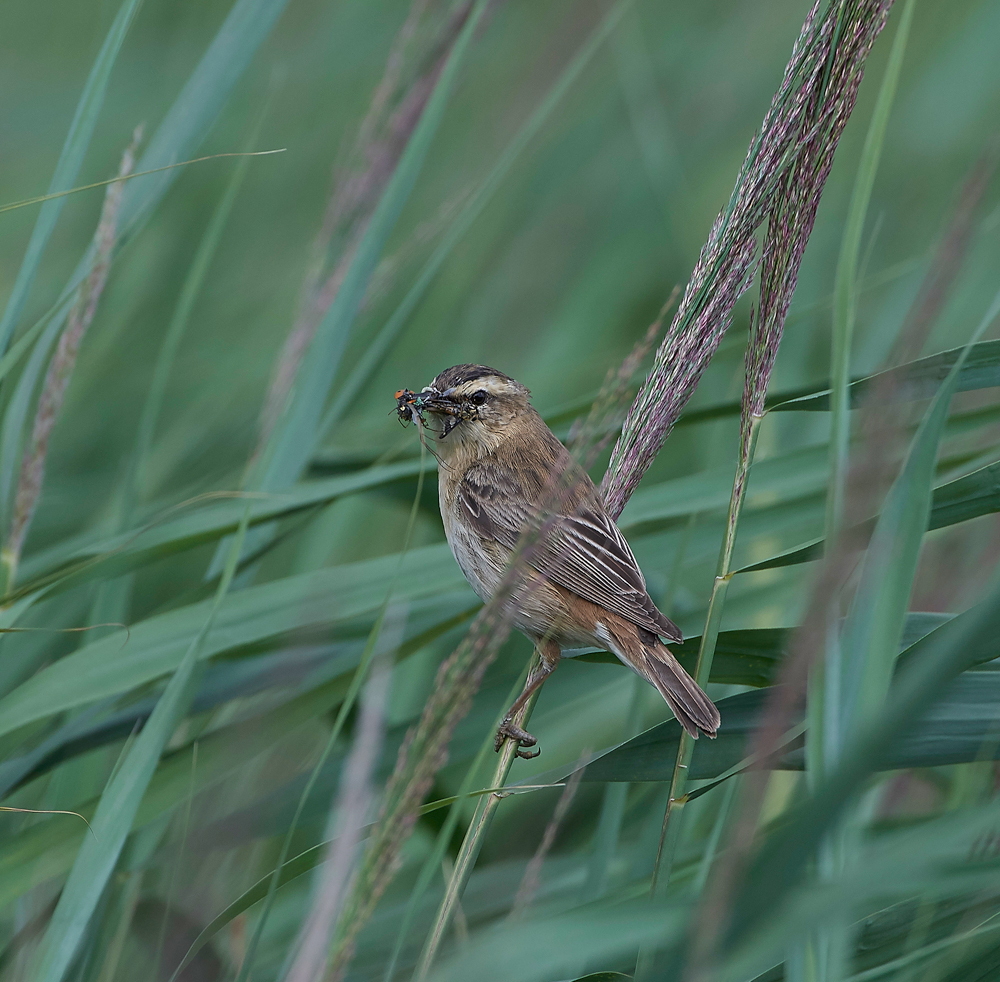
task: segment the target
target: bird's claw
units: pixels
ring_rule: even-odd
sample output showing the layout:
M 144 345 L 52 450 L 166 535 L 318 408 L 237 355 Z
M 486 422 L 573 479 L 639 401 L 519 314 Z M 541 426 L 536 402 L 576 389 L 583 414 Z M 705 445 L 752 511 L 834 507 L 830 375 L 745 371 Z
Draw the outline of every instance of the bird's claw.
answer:
M 498 729 L 494 745 L 495 751 L 499 752 L 505 740 L 510 739 L 517 744 L 516 755 L 523 759 L 532 759 L 538 756 L 541 751 L 539 747 L 532 752 L 522 749 L 526 747 L 534 747 L 537 742 L 535 737 L 508 719 L 502 723 Z

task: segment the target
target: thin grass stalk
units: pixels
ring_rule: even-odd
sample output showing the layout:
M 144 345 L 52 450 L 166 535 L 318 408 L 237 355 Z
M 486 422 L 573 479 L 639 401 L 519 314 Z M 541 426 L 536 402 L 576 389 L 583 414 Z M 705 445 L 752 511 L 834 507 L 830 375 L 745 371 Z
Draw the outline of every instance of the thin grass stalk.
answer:
M 161 345 L 138 424 L 128 480 L 123 484 L 130 499 L 123 509 L 123 520 L 131 517 L 132 505 L 140 499 L 148 483 L 149 458 L 166 395 L 167 387 L 179 347 L 186 331 L 194 305 L 203 285 L 249 167 L 250 156 L 240 156 L 226 188 L 213 213 L 195 252 Z M 248 144 L 252 146 L 261 128 L 259 122 Z
M 440 665 L 432 693 L 419 722 L 408 734 L 400 748 L 396 766 L 385 791 L 382 812 L 372 831 L 352 896 L 342 918 L 329 975 L 336 979 L 344 971 L 352 955 L 357 934 L 370 917 L 378 900 L 395 873 L 400 851 L 418 817 L 420 805 L 433 783 L 434 777 L 447 758 L 447 746 L 454 728 L 467 712 L 482 676 L 511 630 L 500 601 L 486 605 L 478 616 L 466 640 Z
M 158 934 L 154 965 L 153 978 L 159 978 L 169 919 L 169 912 L 175 903 L 176 876 L 186 849 L 190 825 L 192 805 L 195 792 L 195 780 L 197 768 L 198 740 L 192 742 L 192 753 L 191 770 L 188 785 L 188 792 L 185 802 L 181 836 L 176 859 L 170 870 L 165 893 L 166 897 L 163 916 Z
M 385 600 L 370 632 L 363 652 L 324 748 L 312 771 L 299 799 L 294 816 L 282 844 L 282 848 L 269 884 L 263 907 L 236 982 L 245 982 L 249 978 L 261 937 L 272 909 L 279 884 L 282 868 L 290 852 L 292 841 L 303 811 L 324 766 L 333 750 L 360 692 L 373 659 L 392 596 L 413 532 L 423 489 L 425 453 L 422 449 L 422 464 L 397 569 L 387 591 Z M 193 953 L 189 952 L 178 966 L 171 978 L 173 982 L 186 966 Z
M 582 895 L 588 900 L 599 900 L 607 891 L 609 868 L 617 850 L 630 784 L 622 782 L 609 782 L 605 787 Z M 622 740 L 628 740 L 638 735 L 641 731 L 643 719 L 642 703 L 647 691 L 646 682 L 636 675 L 630 682 L 632 687 Z
M 753 459 L 761 417 L 750 416 L 748 422 L 748 437 L 742 448 L 729 506 L 726 527 L 710 598 L 694 676 L 699 685 L 704 686 L 708 683 L 720 629 L 726 594 L 732 575 L 732 557 L 750 469 Z M 659 878 L 663 876 L 665 885 L 669 884 L 681 827 L 680 812 L 684 805 L 688 771 L 695 741 L 686 732 L 682 732 L 672 777 L 659 845 L 650 885 L 650 896 L 657 896 Z
M 249 520 L 249 507 L 244 512 L 225 568 L 206 618 L 160 696 L 152 713 L 133 744 L 127 741 L 115 770 L 104 787 L 93 818 L 94 840 L 86 839 L 78 852 L 45 935 L 42 962 L 35 976 L 36 982 L 62 982 L 79 953 L 89 923 L 113 874 L 142 800 L 172 733 L 186 714 L 194 693 L 200 651 L 215 623 L 218 612 L 230 588 Z
M 829 480 L 826 505 L 825 540 L 832 547 L 844 526 L 850 459 L 851 410 L 849 388 L 851 352 L 856 315 L 861 241 L 890 112 L 895 95 L 913 13 L 914 0 L 907 0 L 896 32 L 866 137 L 849 207 L 835 276 L 831 366 Z M 824 641 L 824 657 L 808 680 L 806 754 L 810 782 L 814 788 L 828 769 L 835 767 L 843 742 L 843 661 L 838 626 L 840 593 L 831 592 Z M 814 963 L 817 982 L 842 978 L 847 970 L 848 927 L 847 922 L 827 925 L 806 940 L 805 961 Z M 823 879 L 834 879 L 846 864 L 845 829 L 826 838 L 817 857 L 819 876 Z M 909 324 L 907 334 L 918 325 Z
M 831 354 L 830 413 L 831 420 L 830 453 L 831 472 L 827 498 L 826 533 L 828 543 L 842 525 L 849 456 L 850 428 L 850 359 L 856 311 L 858 267 L 863 231 L 890 111 L 893 102 L 912 14 L 913 0 L 907 0 L 866 137 L 845 223 L 845 228 L 835 276 L 833 333 Z
M 925 278 L 911 306 L 891 352 L 886 361 L 886 367 L 903 364 L 919 357 L 932 328 L 952 293 L 975 233 L 983 198 L 1000 163 L 1000 139 L 994 137 L 966 175 L 959 191 L 955 209 L 939 242 Z
M 472 873 L 487 833 L 504 794 L 495 792 L 483 796 L 478 803 L 458 855 L 443 898 L 419 959 L 413 978 L 414 982 L 423 982 L 427 978 L 450 922 Z M 502 747 L 489 787 L 503 787 L 517 754 L 518 746 L 514 741 L 506 740 Z M 523 728 L 530 719 L 535 704 L 540 693 L 539 688 L 512 721 Z M 529 663 L 528 680 L 541 664 L 541 660 L 536 650 Z
M 839 137 L 852 110 L 867 54 L 889 11 L 876 4 L 848 12 L 846 5 L 832 5 L 814 33 L 808 20 L 800 37 L 814 37 L 807 45 L 820 68 L 807 78 L 795 158 L 777 180 L 774 200 L 769 207 L 761 276 L 760 314 L 752 321 L 747 350 L 740 453 L 716 576 L 714 580 L 696 670 L 696 679 L 703 685 L 708 682 L 731 573 L 731 558 L 760 422 L 764 414 L 767 389 L 801 262 Z M 694 741 L 682 733 L 650 892 L 656 893 L 661 862 L 666 861 L 668 883 L 680 831 L 680 814 Z M 768 140 L 765 120 L 763 140 Z
M 391 957 L 384 976 L 384 982 L 391 982 L 419 901 L 436 875 L 456 827 L 468 794 L 474 789 L 476 778 L 494 745 L 494 732 L 502 721 L 502 708 L 472 763 L 468 769 L 455 799 L 451 804 L 446 818 L 439 832 L 433 849 L 426 859 L 413 889 L 410 894 Z M 511 705 L 521 691 L 533 663 L 530 659 L 525 670 L 515 683 L 502 705 L 504 707 Z M 454 874 L 454 864 L 449 874 L 449 880 Z
M 195 251 L 158 353 L 136 430 L 135 440 L 116 493 L 110 525 L 119 533 L 132 526 L 140 504 L 149 493 L 151 452 L 177 353 L 188 326 L 192 311 L 216 252 L 249 166 L 250 155 L 238 157 L 236 167 Z M 101 582 L 89 617 L 92 624 L 127 621 L 135 577 L 127 574 L 118 578 Z M 254 146 L 266 111 L 266 107 L 246 146 Z
M 432 694 L 417 725 L 409 732 L 400 749 L 396 767 L 386 789 L 382 813 L 374 828 L 355 888 L 355 896 L 345 912 L 330 977 L 339 979 L 353 953 L 355 939 L 395 872 L 399 853 L 414 825 L 422 801 L 447 757 L 447 748 L 456 724 L 466 715 L 483 676 L 511 631 L 510 601 L 523 586 L 524 572 L 530 565 L 533 552 L 559 517 L 561 504 L 576 482 L 571 467 L 562 473 L 553 473 L 541 496 L 538 520 L 523 532 L 504 579 L 474 621 L 464 641 L 439 667 Z M 651 347 L 670 302 L 618 370 L 610 373 L 584 425 L 576 429 L 571 442 L 574 455 L 588 466 L 610 436 L 609 419 L 615 415 L 643 356 Z M 496 804 L 467 833 L 463 847 L 474 860 Z M 518 748 L 509 738 L 502 746 L 498 772 L 505 776 Z M 447 900 L 439 912 L 442 935 L 455 902 Z M 465 867 L 455 864 L 456 900 L 464 883 Z
M 367 813 L 375 796 L 372 784 L 372 776 L 381 754 L 385 725 L 384 717 L 391 675 L 391 668 L 384 661 L 374 666 L 361 700 L 361 711 L 354 743 L 346 762 L 332 815 L 337 815 L 336 835 L 332 835 L 307 921 L 302 930 L 297 955 L 285 977 L 288 982 L 312 982 L 322 974 L 328 955 L 329 941 L 355 865 Z
M 65 201 L 59 193 L 71 188 L 77 177 L 99 117 L 113 67 L 139 5 L 138 0 L 124 0 L 92 66 L 78 103 L 49 187 L 48 199 L 40 211 L 0 321 L 0 353 L 5 353 L 25 306 L 48 242 L 56 226 Z
M 509 920 L 516 920 L 522 918 L 534 901 L 541 884 L 541 875 L 545 861 L 554 844 L 559 830 L 572 805 L 591 754 L 591 748 L 585 748 L 580 757 L 578 767 L 566 782 L 552 815 L 544 831 L 542 839 L 530 861 L 527 865 L 508 916 Z
M 73 306 L 48 369 L 38 404 L 30 440 L 22 461 L 10 531 L 0 555 L 0 595 L 6 594 L 14 583 L 21 552 L 40 496 L 44 478 L 49 441 L 61 411 L 83 338 L 93 319 L 107 280 L 118 229 L 118 216 L 124 187 L 123 180 L 133 171 L 136 151 L 143 131 L 140 125 L 135 130 L 122 156 L 116 181 L 108 185 L 94 240 L 94 260 Z
M 630 784 L 619 782 L 606 784 L 595 840 L 594 852 L 588 870 L 584 893 L 591 900 L 600 898 L 606 891 L 609 867 L 616 850 Z M 671 609 L 682 566 L 688 549 L 690 537 L 698 516 L 693 513 L 687 523 L 673 561 L 667 588 L 660 608 L 666 610 Z M 627 716 L 628 723 L 623 734 L 623 741 L 638 736 L 643 727 L 642 703 L 649 690 L 643 680 L 636 676 L 633 680 L 633 691 Z M 663 845 L 661 840 L 658 852 Z

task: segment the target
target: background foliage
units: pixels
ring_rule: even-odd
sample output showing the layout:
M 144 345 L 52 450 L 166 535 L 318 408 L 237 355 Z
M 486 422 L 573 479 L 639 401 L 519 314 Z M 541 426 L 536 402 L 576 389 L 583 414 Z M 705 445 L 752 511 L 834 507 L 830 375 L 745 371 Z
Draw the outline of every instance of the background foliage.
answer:
M 112 177 L 138 123 L 146 126 L 136 170 L 214 153 L 287 147 L 277 156 L 208 160 L 127 184 L 118 247 L 50 443 L 44 484 L 13 587 L 27 598 L 5 610 L 0 654 L 0 789 L 9 808 L 77 810 L 95 822 L 94 836 L 72 815 L 0 814 L 0 972 L 9 979 L 169 980 L 201 930 L 274 869 L 302 792 L 334 726 L 373 624 L 382 624 L 374 657 L 394 660 L 373 784 L 379 789 L 477 603 L 444 547 L 432 475 L 419 487 L 419 442 L 390 415 L 394 389 L 420 386 L 457 361 L 489 363 L 524 382 L 561 436 L 644 333 L 675 284 L 684 285 L 779 80 L 806 9 L 802 2 L 634 3 L 598 44 L 589 42 L 610 6 L 585 0 L 509 1 L 486 10 L 455 69 L 450 98 L 425 110 L 427 159 L 399 165 L 414 187 L 389 186 L 400 214 L 371 245 L 374 274 L 358 316 L 333 323 L 321 394 L 336 399 L 439 245 L 448 242 L 507 149 L 519 150 L 376 366 L 319 440 L 295 430 L 289 455 L 309 461 L 300 481 L 250 470 L 267 390 L 293 323 L 330 192 L 331 167 L 353 143 L 409 4 L 378 0 L 215 0 L 127 5 L 7 2 L 3 40 L 0 202 L 46 194 L 85 83 L 108 84 L 90 142 L 75 129 L 81 165 L 58 190 Z M 715 978 L 989 979 L 995 974 L 997 690 L 988 600 L 947 636 L 928 633 L 983 599 L 1000 555 L 997 455 L 996 352 L 984 344 L 952 405 L 936 468 L 933 531 L 925 535 L 901 644 L 913 661 L 961 641 L 975 666 L 921 712 L 923 731 L 896 726 L 892 755 L 850 787 L 863 798 L 832 879 L 807 857 L 784 886 L 752 878 Z M 589 768 L 563 812 L 532 892 L 521 881 L 564 792 L 561 785 L 503 799 L 433 972 L 435 978 L 569 979 L 600 971 L 670 973 L 738 801 L 737 777 L 687 804 L 670 887 L 645 903 L 678 736 L 667 724 Z M 1000 102 L 1000 8 L 984 0 L 917 4 L 863 232 L 851 375 L 884 369 L 971 169 L 989 147 Z M 808 603 L 813 567 L 763 562 L 823 535 L 829 414 L 805 411 L 769 414 L 762 423 L 732 567 L 771 565 L 731 580 L 710 691 L 733 729 L 698 745 L 690 777 L 698 784 L 741 762 L 767 686 Z M 689 409 L 621 517 L 655 598 L 691 638 L 702 633 L 735 468 L 750 301 L 745 298 Z M 834 277 L 862 147 L 900 11 L 875 47 L 819 209 L 771 383 L 771 394 L 823 391 L 829 378 Z M 590 655 L 564 664 L 545 685 L 531 721 L 544 755 L 516 763 L 510 779 L 532 785 L 561 781 L 583 755 L 611 747 L 668 718 L 660 698 L 618 665 Z M 12 331 L 25 342 L 3 370 L 0 497 L 9 534 L 12 494 L 54 334 L 48 314 L 72 295 L 105 199 L 98 188 L 66 198 Z M 420 816 L 396 877 L 358 938 L 351 979 L 410 978 L 476 801 Z M 263 903 L 230 909 L 180 978 L 284 977 L 319 883 L 310 872 L 279 888 L 255 946 Z M 971 211 L 971 238 L 947 301 L 913 359 L 966 344 L 997 293 L 1000 199 L 989 184 Z M 531 651 L 519 635 L 506 644 L 457 730 L 428 801 L 489 785 L 492 759 L 468 772 Z M 362 724 L 350 711 L 304 805 L 288 850 L 305 872 L 335 825 L 341 766 Z M 772 850 L 793 855 L 808 790 L 800 748 L 770 776 L 759 825 Z M 0 296 L 11 297 L 39 206 L 0 213 Z M 422 892 L 414 887 L 442 827 L 451 830 L 444 859 Z M 758 921 L 745 914 L 757 890 L 772 901 Z M 123 40 L 117 58 L 105 43 L 117 20 Z M 335 267 L 347 234 L 319 258 Z M 269 495 L 197 497 L 245 488 Z M 821 932 L 844 922 L 840 942 Z

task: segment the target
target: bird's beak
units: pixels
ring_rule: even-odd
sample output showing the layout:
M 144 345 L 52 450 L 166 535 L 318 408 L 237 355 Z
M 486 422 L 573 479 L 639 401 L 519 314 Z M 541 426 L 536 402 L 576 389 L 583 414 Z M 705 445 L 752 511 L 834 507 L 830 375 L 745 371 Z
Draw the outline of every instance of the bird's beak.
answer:
M 455 416 L 460 413 L 460 406 L 451 398 L 452 390 L 448 390 L 442 393 L 428 387 L 414 395 L 414 404 L 421 409 L 440 415 Z
M 424 410 L 430 412 L 441 419 L 439 438 L 445 438 L 466 414 L 467 410 L 453 399 L 453 390 L 439 391 L 428 386 L 419 392 L 403 389 L 396 392 L 397 412 L 405 423 L 418 416 L 422 422 Z
M 420 407 L 434 414 L 440 418 L 440 429 L 437 434 L 438 439 L 444 439 L 458 424 L 466 415 L 466 409 L 452 398 L 452 389 L 441 393 L 428 388 L 417 394 L 417 401 Z

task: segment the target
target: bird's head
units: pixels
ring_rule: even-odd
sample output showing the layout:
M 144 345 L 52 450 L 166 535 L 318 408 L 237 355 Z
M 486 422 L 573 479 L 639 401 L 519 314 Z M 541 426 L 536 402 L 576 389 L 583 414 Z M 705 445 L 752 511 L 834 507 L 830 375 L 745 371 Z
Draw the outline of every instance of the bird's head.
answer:
M 480 365 L 461 364 L 442 371 L 428 386 L 418 392 L 400 390 L 397 394 L 397 407 L 402 419 L 412 418 L 414 411 L 421 416 L 428 414 L 427 424 L 435 433 L 442 449 L 446 451 L 458 448 L 488 450 L 493 449 L 507 426 L 530 412 L 528 389 L 510 377 L 492 368 Z

